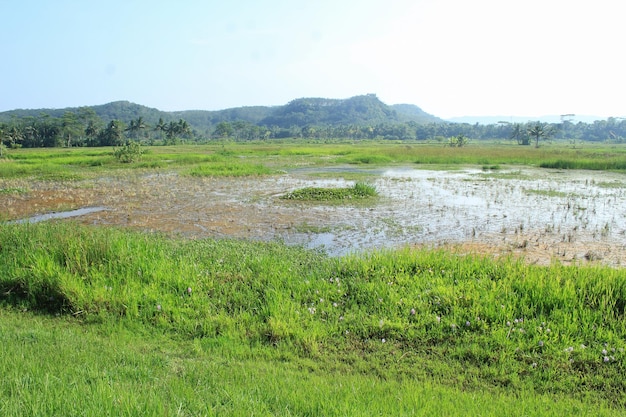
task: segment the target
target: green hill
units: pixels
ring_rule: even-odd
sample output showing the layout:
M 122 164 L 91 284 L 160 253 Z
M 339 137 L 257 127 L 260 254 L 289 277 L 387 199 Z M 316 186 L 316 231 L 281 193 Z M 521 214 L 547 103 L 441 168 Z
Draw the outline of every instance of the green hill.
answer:
M 413 121 L 418 123 L 443 122 L 442 120 L 424 112 L 416 106 L 402 105 L 398 107 L 386 105 L 373 94 L 369 94 L 345 99 L 303 98 L 294 100 L 284 106 L 276 108 L 271 115 L 260 122 L 262 125 L 283 127 L 313 125 L 373 125 Z
M 141 117 L 150 125 L 156 125 L 160 118 L 166 123 L 184 118 L 195 130 L 203 131 L 211 129 L 220 122 L 242 121 L 261 126 L 288 128 L 294 126 L 303 127 L 307 125 L 370 125 L 404 123 L 411 121 L 418 123 L 438 123 L 444 121 L 425 112 L 416 106 L 405 104 L 391 106 L 382 102 L 373 93 L 345 99 L 307 98 L 296 99 L 282 106 L 253 106 L 232 108 L 216 111 L 193 110 L 168 112 L 125 101 L 117 101 L 101 105 L 55 109 L 17 109 L 0 113 L 0 122 L 8 122 L 15 118 L 38 117 L 44 114 L 54 117 L 60 117 L 67 112 L 79 113 L 81 109 L 91 108 L 106 124 L 112 120 L 120 120 L 126 123 Z

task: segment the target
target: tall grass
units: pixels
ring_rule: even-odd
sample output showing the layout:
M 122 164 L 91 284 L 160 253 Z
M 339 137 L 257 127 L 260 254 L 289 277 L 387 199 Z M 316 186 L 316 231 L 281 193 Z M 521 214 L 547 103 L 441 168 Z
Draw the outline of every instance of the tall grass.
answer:
M 591 159 L 587 158 L 583 159 L 560 159 L 549 161 L 541 162 L 540 167 L 545 168 L 568 169 L 606 170 L 604 171 L 617 170 L 621 171 L 626 169 L 626 161 L 622 157 L 618 159 L 613 158 L 605 159 Z
M 65 316 L 84 323 L 160 332 L 184 340 L 214 341 L 281 351 L 280 355 L 307 360 L 324 369 L 343 369 L 384 378 L 434 379 L 447 386 L 474 389 L 502 389 L 564 395 L 585 399 L 592 395 L 617 406 L 625 406 L 626 277 L 623 270 L 598 267 L 533 266 L 511 259 L 498 261 L 437 251 L 402 249 L 334 259 L 319 253 L 277 244 L 226 240 L 186 241 L 113 229 L 96 229 L 60 224 L 4 225 L 0 231 L 0 291 L 3 308 Z

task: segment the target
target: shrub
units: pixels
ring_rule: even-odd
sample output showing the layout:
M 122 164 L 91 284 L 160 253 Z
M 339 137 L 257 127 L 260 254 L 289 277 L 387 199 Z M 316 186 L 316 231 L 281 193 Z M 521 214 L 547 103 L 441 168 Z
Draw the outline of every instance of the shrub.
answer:
M 123 163 L 132 163 L 140 160 L 144 152 L 139 142 L 130 140 L 125 143 L 126 144 L 119 148 L 114 148 L 114 155 L 117 160 Z

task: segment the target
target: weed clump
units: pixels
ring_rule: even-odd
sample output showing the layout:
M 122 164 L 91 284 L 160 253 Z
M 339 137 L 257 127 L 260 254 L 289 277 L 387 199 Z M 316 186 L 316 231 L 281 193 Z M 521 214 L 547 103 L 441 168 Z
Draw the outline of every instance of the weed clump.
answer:
M 351 187 L 324 188 L 322 187 L 307 187 L 293 191 L 282 196 L 281 198 L 287 200 L 312 201 L 336 201 L 354 199 L 364 199 L 374 197 L 378 195 L 376 188 L 372 185 L 361 182 L 357 182 Z

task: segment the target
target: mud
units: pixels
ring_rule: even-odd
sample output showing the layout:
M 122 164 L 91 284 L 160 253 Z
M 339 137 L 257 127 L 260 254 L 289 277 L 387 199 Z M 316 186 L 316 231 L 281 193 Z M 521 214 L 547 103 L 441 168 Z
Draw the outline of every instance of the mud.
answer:
M 626 175 L 606 172 L 545 170 L 525 167 L 514 167 L 491 172 L 471 168 L 454 171 L 440 171 L 399 167 L 369 170 L 350 167 L 293 170 L 277 176 L 246 178 L 199 178 L 180 176 L 175 173 L 141 174 L 59 183 L 0 180 L 0 190 L 17 190 L 0 193 L 0 204 L 5 220 L 23 219 L 31 216 L 93 207 L 107 208 L 72 218 L 82 223 L 94 225 L 113 225 L 180 235 L 192 238 L 213 237 L 229 237 L 264 240 L 276 240 L 323 249 L 333 256 L 383 247 L 411 246 L 448 247 L 463 253 L 474 253 L 492 256 L 522 256 L 528 262 L 546 264 L 551 262 L 576 263 L 596 262 L 617 266 L 626 264 Z M 354 183 L 342 178 L 356 173 L 365 174 L 381 195 L 374 202 L 337 204 L 291 202 L 278 198 L 283 194 L 301 187 L 349 186 Z

